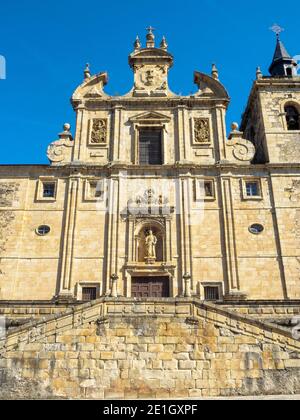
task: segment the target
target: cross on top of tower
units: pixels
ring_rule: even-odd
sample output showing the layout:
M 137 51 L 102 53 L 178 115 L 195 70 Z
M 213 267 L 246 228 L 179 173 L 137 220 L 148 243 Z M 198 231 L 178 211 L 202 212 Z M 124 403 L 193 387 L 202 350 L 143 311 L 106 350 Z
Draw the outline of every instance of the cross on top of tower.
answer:
M 285 29 L 281 27 L 277 24 L 275 24 L 269 29 L 274 32 L 279 39 L 281 33 L 284 32 Z
M 148 48 L 155 48 L 155 37 L 153 33 L 153 31 L 156 29 L 151 26 L 150 25 L 147 29 L 148 32 L 146 37 L 147 41 L 146 45 L 147 45 Z
M 152 32 L 156 29 L 150 25 L 150 26 L 145 29 L 150 33 L 154 33 Z

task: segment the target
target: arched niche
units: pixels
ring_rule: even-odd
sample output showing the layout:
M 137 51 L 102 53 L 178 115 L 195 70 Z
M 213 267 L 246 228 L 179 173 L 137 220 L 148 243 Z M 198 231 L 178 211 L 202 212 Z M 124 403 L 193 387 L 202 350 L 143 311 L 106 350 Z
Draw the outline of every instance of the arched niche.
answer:
M 144 263 L 146 255 L 145 248 L 145 239 L 150 229 L 157 238 L 156 253 L 156 262 L 162 262 L 166 261 L 166 255 L 165 251 L 166 247 L 165 238 L 165 228 L 164 224 L 159 221 L 153 220 L 146 220 L 138 223 L 135 230 L 135 261 L 138 262 Z

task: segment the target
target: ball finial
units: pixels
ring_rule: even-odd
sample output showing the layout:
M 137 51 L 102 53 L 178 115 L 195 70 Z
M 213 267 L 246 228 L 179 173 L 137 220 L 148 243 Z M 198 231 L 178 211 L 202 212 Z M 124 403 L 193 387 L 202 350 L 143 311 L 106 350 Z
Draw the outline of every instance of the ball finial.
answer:
M 231 126 L 232 130 L 235 131 L 239 131 L 239 124 L 235 122 L 233 122 Z
M 71 128 L 71 125 L 69 123 L 65 123 L 63 126 L 64 131 L 69 132 Z

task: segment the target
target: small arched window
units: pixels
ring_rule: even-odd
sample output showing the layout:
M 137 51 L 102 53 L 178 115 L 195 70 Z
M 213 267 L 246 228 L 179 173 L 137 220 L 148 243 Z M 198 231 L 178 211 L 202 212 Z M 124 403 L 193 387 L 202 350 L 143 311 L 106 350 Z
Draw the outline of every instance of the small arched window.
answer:
M 300 130 L 300 123 L 299 112 L 297 108 L 295 106 L 291 105 L 286 105 L 285 108 L 286 117 L 288 130 Z

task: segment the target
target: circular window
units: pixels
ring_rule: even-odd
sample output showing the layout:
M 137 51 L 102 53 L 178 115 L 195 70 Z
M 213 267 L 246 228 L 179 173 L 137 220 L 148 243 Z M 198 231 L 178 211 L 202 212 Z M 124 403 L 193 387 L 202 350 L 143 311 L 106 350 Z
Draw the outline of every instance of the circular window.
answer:
M 40 236 L 44 236 L 50 233 L 50 229 L 51 230 L 49 226 L 43 225 L 41 226 L 40 226 L 36 229 L 36 233 Z
M 249 227 L 250 234 L 251 233 L 257 235 L 263 232 L 264 231 L 264 227 L 260 224 L 254 224 Z

